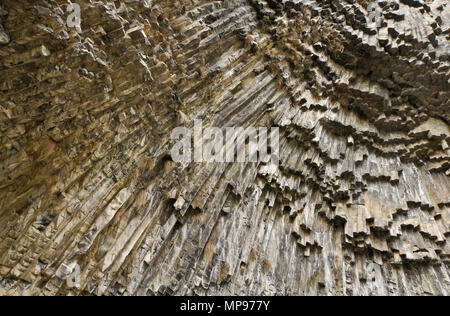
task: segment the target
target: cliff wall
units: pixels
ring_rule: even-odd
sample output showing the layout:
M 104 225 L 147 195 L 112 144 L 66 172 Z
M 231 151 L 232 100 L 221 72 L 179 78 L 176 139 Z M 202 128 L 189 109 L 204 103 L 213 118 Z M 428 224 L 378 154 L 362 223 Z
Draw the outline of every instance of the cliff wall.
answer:
M 449 62 L 450 11 L 447 1 L 404 0 L 371 2 L 364 0 L 178 0 L 166 1 L 138 0 L 96 1 L 78 0 L 81 24 L 76 28 L 75 7 L 62 0 L 2 0 L 0 8 L 0 295 L 447 295 L 450 287 L 449 272 L 450 197 Z M 178 126 L 192 127 L 197 118 L 206 126 L 280 127 L 280 166 L 260 163 L 175 163 L 170 157 L 172 130 Z

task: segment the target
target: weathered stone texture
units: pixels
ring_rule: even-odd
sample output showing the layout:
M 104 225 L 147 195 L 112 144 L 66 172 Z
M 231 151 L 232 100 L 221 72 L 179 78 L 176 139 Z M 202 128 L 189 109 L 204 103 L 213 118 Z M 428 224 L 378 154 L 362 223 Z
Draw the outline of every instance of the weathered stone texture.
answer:
M 3 0 L 0 15 L 0 295 L 159 295 L 163 294 L 234 295 L 447 295 L 450 289 L 449 270 L 450 199 L 449 60 L 450 12 L 447 0 L 379 1 L 381 24 L 369 20 L 367 0 L 182 0 L 161 1 L 143 0 L 71 0 L 81 5 L 81 33 L 67 25 L 67 0 Z M 192 127 L 194 119 L 202 119 L 205 126 L 279 126 L 281 139 L 279 167 L 259 163 L 177 164 L 170 160 L 171 130 L 178 125 Z M 71 287 L 65 280 L 78 265 L 81 271 L 81 283 Z

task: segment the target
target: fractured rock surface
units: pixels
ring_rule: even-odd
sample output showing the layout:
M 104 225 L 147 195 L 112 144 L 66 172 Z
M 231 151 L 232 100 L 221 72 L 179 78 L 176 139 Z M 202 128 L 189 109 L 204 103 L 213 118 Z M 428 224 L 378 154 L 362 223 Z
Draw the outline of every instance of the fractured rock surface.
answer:
M 441 295 L 448 295 L 450 284 L 449 274 L 450 196 L 449 63 L 450 9 L 446 0 L 369 1 L 365 0 L 178 0 L 74 1 L 81 7 L 81 32 L 68 24 L 67 0 L 4 0 L 0 7 L 0 295 Z M 271 126 L 280 128 L 280 167 L 260 163 L 205 163 L 177 164 L 170 159 L 172 129 L 181 125 L 192 127 L 194 119 L 202 119 L 205 126 Z M 79 270 L 74 282 L 66 282 Z

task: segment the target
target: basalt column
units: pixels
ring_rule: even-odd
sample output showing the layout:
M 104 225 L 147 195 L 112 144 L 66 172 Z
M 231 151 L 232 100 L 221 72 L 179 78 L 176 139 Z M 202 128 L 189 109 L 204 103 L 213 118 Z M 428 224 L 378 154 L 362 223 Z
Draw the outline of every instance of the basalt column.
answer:
M 0 295 L 449 295 L 450 285 L 449 271 L 450 199 L 450 6 L 447 0 L 169 0 L 32 0 L 0 0 Z M 176 162 L 170 154 L 175 141 L 170 136 L 176 126 L 191 129 L 199 119 L 205 127 L 279 128 L 279 164 L 259 162 Z

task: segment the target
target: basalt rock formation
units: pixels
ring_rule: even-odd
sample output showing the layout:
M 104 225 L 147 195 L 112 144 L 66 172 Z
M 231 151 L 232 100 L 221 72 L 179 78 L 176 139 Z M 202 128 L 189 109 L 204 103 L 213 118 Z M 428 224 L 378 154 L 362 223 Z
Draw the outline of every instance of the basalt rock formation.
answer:
M 450 101 L 450 9 L 447 0 L 219 0 L 71 0 L 80 6 L 80 28 L 70 25 L 69 0 L 2 0 L 0 8 L 0 295 L 449 295 L 450 175 Z M 170 156 L 172 130 L 179 126 L 192 127 L 197 118 L 206 126 L 280 127 L 280 164 L 254 163 L 175 163 Z

